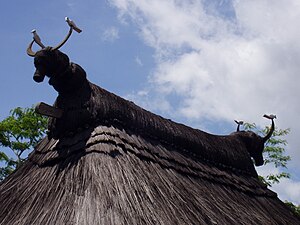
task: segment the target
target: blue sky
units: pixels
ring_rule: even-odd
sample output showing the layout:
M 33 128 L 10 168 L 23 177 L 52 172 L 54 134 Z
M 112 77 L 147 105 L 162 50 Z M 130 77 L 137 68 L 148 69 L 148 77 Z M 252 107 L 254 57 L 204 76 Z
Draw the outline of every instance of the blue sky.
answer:
M 76 0 L 62 1 L 0 1 L 0 24 L 2 29 L 0 39 L 2 44 L 0 56 L 2 70 L 0 88 L 0 119 L 5 118 L 11 109 L 19 106 L 27 107 L 41 101 L 52 104 L 56 97 L 56 93 L 47 83 L 37 84 L 32 79 L 34 68 L 32 59 L 26 55 L 26 49 L 32 38 L 30 31 L 35 28 L 45 45 L 53 46 L 60 42 L 69 30 L 64 20 L 65 16 L 71 17 L 83 31 L 80 35 L 74 32 L 72 36 L 61 50 L 67 54 L 73 62 L 80 64 L 86 71 L 90 81 L 118 95 L 126 98 L 151 111 L 176 121 L 216 134 L 227 134 L 235 130 L 234 118 L 255 123 L 263 127 L 270 123 L 261 117 L 265 113 L 275 113 L 279 118 L 275 121 L 281 129 L 291 127 L 292 131 L 288 138 L 288 153 L 293 159 L 289 166 L 293 178 L 273 187 L 283 200 L 288 199 L 300 204 L 299 140 L 298 135 L 300 131 L 298 119 L 300 110 L 299 99 L 300 32 L 296 27 L 300 17 L 300 4 L 298 0 L 275 1 L 267 0 L 193 0 L 189 1 L 159 0 L 114 0 L 98 1 L 94 0 L 80 1 Z M 260 173 L 265 174 L 277 169 L 264 167 L 259 169 Z

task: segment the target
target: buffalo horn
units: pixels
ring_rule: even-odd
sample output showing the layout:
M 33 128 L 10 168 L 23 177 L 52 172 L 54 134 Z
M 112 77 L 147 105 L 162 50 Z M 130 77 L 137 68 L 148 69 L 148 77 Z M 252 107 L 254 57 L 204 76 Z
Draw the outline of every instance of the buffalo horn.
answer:
M 274 121 L 272 118 L 272 124 L 270 129 L 268 133 L 263 139 L 264 143 L 265 142 L 271 137 L 274 130 L 275 128 Z
M 73 29 L 71 26 L 70 29 L 67 35 L 63 41 L 55 47 L 52 47 L 52 50 L 57 50 L 64 45 L 67 40 L 68 40 L 72 33 Z
M 34 40 L 32 41 L 31 42 L 28 47 L 27 50 L 27 54 L 32 57 L 34 57 L 36 53 L 34 51 L 33 53 L 32 46 L 35 41 Z

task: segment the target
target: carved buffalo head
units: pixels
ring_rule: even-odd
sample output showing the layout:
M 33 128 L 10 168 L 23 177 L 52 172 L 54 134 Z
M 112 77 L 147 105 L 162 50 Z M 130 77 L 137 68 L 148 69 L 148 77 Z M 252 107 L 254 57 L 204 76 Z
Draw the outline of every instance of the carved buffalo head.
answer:
M 68 56 L 59 51 L 58 49 L 63 46 L 72 34 L 73 29 L 80 34 L 81 30 L 66 16 L 66 21 L 70 27 L 70 29 L 67 35 L 64 40 L 55 47 L 45 47 L 37 33 L 36 30 L 32 30 L 33 35 L 33 39 L 29 45 L 27 49 L 27 54 L 32 57 L 34 57 L 34 62 L 36 69 L 33 78 L 36 82 L 42 82 L 46 75 L 50 77 L 63 72 L 68 68 L 69 64 L 69 60 Z M 35 52 L 32 50 L 32 46 L 34 43 L 38 44 L 42 49 L 39 51 Z
M 45 76 L 49 77 L 50 79 L 53 77 L 63 73 L 68 69 L 70 62 L 68 56 L 58 50 L 55 50 L 51 47 L 47 47 L 35 53 L 34 59 L 34 63 L 36 70 L 34 74 L 33 79 L 37 82 L 41 82 L 43 81 Z
M 53 86 L 55 90 L 61 93 L 66 93 L 74 90 L 80 85 L 81 81 L 85 79 L 85 71 L 81 72 L 82 76 L 79 76 L 78 72 L 72 71 L 72 67 L 68 56 L 60 51 L 59 52 L 59 48 L 63 46 L 72 34 L 73 29 L 78 32 L 82 32 L 78 27 L 74 27 L 73 23 L 70 23 L 70 20 L 67 18 L 66 20 L 70 27 L 70 29 L 67 35 L 62 42 L 55 47 L 45 47 L 37 33 L 36 30 L 32 30 L 33 35 L 33 39 L 29 45 L 27 49 L 27 54 L 32 57 L 34 57 L 34 63 L 36 70 L 33 77 L 34 81 L 38 82 L 42 82 L 46 76 L 50 78 L 48 83 Z M 32 51 L 32 46 L 34 43 L 38 44 L 42 49 L 36 52 Z
M 271 136 L 274 130 L 274 122 L 272 118 L 272 124 L 270 129 L 268 133 L 265 137 L 262 137 L 251 131 L 238 131 L 231 134 L 239 138 L 245 145 L 250 155 L 254 160 L 256 166 L 260 166 L 264 164 L 263 154 L 264 146 L 266 142 Z

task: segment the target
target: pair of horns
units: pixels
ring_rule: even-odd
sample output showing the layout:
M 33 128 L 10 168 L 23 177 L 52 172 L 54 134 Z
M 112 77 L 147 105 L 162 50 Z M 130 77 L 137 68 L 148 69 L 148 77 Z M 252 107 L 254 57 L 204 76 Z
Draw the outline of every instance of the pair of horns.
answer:
M 82 30 L 77 27 L 74 22 L 67 17 L 65 19 L 68 24 L 70 28 L 70 29 L 67 35 L 63 41 L 55 47 L 51 47 L 51 50 L 57 50 L 64 45 L 71 35 L 73 30 L 73 28 L 76 32 L 80 33 Z M 32 57 L 34 57 L 36 54 L 37 53 L 32 50 L 32 46 L 34 42 L 38 44 L 42 49 L 45 48 L 45 47 L 41 41 L 41 40 L 36 31 L 37 30 L 32 30 L 33 35 L 33 39 L 30 43 L 27 49 L 27 54 Z
M 275 128 L 274 119 L 276 119 L 276 115 L 270 114 L 272 115 L 265 115 L 267 114 L 263 115 L 263 117 L 264 117 L 271 120 L 272 122 L 271 127 L 268 133 L 264 138 L 263 136 L 263 141 L 265 142 L 271 137 L 273 133 Z M 237 128 L 237 132 L 241 131 L 239 130 L 241 129 L 239 129 L 241 125 L 243 125 L 244 122 L 242 121 L 233 120 L 238 124 Z

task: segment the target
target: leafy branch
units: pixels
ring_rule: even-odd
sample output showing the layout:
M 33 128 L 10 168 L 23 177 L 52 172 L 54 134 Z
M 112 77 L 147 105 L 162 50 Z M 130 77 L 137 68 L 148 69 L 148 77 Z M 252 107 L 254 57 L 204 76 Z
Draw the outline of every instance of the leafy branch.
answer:
M 33 107 L 29 108 L 24 108 L 17 107 L 11 111 L 9 116 L 0 122 L 0 147 L 10 149 L 14 156 L 15 157 L 10 157 L 6 154 L 5 154 L 4 150 L 0 150 L 0 162 L 5 165 L 0 168 L 0 181 L 13 172 L 17 167 L 21 165 L 24 160 L 24 153 L 29 150 L 33 149 L 33 148 L 41 139 L 45 135 L 47 128 L 47 118 L 44 117 L 35 113 Z

